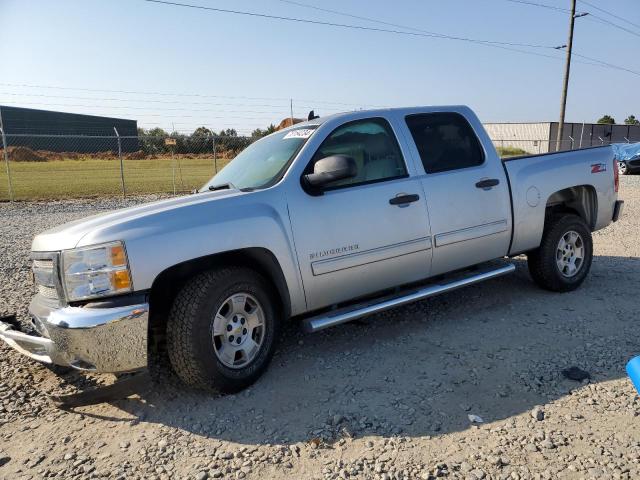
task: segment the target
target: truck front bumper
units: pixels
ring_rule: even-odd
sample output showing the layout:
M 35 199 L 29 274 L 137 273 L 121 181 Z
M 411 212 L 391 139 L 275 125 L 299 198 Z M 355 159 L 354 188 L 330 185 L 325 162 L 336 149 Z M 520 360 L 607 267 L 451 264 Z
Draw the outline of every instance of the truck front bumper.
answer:
M 32 301 L 29 308 L 37 334 L 28 334 L 21 331 L 13 324 L 0 321 L 0 338 L 17 351 L 29 357 L 42 362 L 71 367 L 80 370 L 108 373 L 128 372 L 142 369 L 147 366 L 147 344 L 149 303 L 103 308 L 75 307 L 68 306 L 58 307 L 53 306 L 37 294 Z

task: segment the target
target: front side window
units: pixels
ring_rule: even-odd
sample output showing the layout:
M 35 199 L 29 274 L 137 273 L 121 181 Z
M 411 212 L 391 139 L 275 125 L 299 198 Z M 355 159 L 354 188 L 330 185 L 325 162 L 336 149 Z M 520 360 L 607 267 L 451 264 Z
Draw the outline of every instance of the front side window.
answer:
M 462 115 L 455 113 L 431 113 L 406 116 L 406 121 L 422 161 L 426 173 L 435 173 L 477 166 L 481 165 L 484 161 L 484 154 L 477 137 L 468 122 Z
M 254 189 L 263 188 L 271 185 L 279 179 L 290 164 L 294 157 L 314 132 L 318 125 L 310 125 L 302 127 L 274 133 L 255 142 L 249 146 L 238 155 L 210 180 L 200 191 L 205 191 L 209 188 L 228 184 L 237 189 Z
M 310 164 L 309 171 L 313 171 L 313 164 L 320 159 L 334 155 L 346 155 L 354 159 L 357 167 L 357 173 L 355 177 L 336 181 L 326 185 L 330 188 L 348 186 L 403 177 L 407 175 L 405 164 L 398 143 L 390 126 L 386 120 L 379 118 L 368 119 L 350 122 L 337 128 L 323 142 L 315 154 Z

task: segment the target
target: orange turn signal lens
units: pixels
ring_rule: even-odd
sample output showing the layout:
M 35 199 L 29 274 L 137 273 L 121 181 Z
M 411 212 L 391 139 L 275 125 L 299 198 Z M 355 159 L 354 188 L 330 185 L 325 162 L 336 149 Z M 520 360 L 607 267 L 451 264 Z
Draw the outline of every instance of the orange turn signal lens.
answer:
M 127 290 L 131 288 L 131 280 L 128 271 L 124 270 L 119 271 L 111 272 L 111 283 L 113 287 L 116 291 Z
M 112 266 L 126 266 L 126 257 L 124 247 L 121 245 L 115 245 L 110 248 L 110 252 L 111 262 Z

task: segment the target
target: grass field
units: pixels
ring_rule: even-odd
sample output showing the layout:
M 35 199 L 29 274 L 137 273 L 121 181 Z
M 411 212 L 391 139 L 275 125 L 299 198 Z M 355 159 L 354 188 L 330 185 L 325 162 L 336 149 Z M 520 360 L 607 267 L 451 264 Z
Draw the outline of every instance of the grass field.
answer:
M 119 161 L 115 160 L 85 159 L 87 160 L 67 160 L 40 162 L 10 162 L 10 167 L 15 200 L 79 198 L 106 195 L 118 195 L 122 193 Z M 156 193 L 161 192 L 173 193 L 174 164 L 176 188 L 178 192 L 186 192 L 202 186 L 215 172 L 213 159 L 194 159 L 182 158 L 174 162 L 171 158 L 156 158 L 158 159 L 124 160 L 125 187 L 128 194 Z M 9 199 L 6 166 L 3 161 L 0 170 L 0 201 Z M 217 159 L 218 170 L 230 160 Z
M 121 195 L 122 191 L 119 161 L 112 159 L 69 159 L 41 162 L 10 162 L 14 199 L 19 200 L 82 198 L 109 195 Z M 125 187 L 128 194 L 163 193 L 174 193 L 174 170 L 176 192 L 188 192 L 203 185 L 215 172 L 214 159 L 182 158 L 174 160 L 170 158 L 155 158 L 157 159 L 124 160 Z M 1 161 L 0 176 L 0 201 L 5 201 L 9 199 L 6 169 L 5 163 Z M 519 149 L 499 148 L 499 154 L 504 157 L 527 153 Z M 228 163 L 230 159 L 217 159 L 218 170 Z

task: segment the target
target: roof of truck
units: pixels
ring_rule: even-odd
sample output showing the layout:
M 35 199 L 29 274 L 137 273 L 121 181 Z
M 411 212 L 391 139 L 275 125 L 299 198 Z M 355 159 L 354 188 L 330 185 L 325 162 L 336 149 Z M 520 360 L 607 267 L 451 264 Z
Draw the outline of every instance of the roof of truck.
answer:
M 298 128 L 308 126 L 318 126 L 326 122 L 337 118 L 352 117 L 355 119 L 397 112 L 406 113 L 408 114 L 422 112 L 459 112 L 464 111 L 471 112 L 470 107 L 463 105 L 440 105 L 436 106 L 432 105 L 430 106 L 394 107 L 373 109 L 346 111 L 333 114 L 294 124 L 293 126 L 289 127 L 285 130 Z

